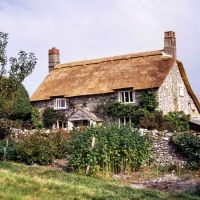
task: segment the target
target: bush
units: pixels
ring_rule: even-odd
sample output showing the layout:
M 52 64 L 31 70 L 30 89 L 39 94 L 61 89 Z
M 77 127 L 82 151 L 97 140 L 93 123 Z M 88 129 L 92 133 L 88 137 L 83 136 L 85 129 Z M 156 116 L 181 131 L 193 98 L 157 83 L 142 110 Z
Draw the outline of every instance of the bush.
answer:
M 8 136 L 10 134 L 11 130 L 11 128 L 16 127 L 14 128 L 19 128 L 21 125 L 20 121 L 15 121 L 7 119 L 0 119 L 0 139 L 5 139 L 7 135 Z
M 37 132 L 21 135 L 19 141 L 17 145 L 17 156 L 20 161 L 25 162 L 28 164 L 35 163 L 46 165 L 52 163 L 53 159 L 56 158 L 60 158 L 65 157 L 66 153 L 66 140 L 65 133 L 61 131 L 54 132 L 48 133 L 37 131 Z
M 200 166 L 200 138 L 196 136 L 189 133 L 181 133 L 177 135 L 177 137 L 172 140 L 172 144 L 176 147 L 176 150 L 186 158 L 187 158 L 190 163 L 188 164 L 193 168 L 199 168 Z
M 97 171 L 108 172 L 112 172 L 116 173 L 137 170 L 146 163 L 151 156 L 151 144 L 147 141 L 146 136 L 141 136 L 138 130 L 130 127 L 131 126 L 121 126 L 120 128 L 118 124 L 113 124 L 108 126 L 109 125 L 98 127 L 89 127 L 84 131 L 80 133 L 78 130 L 74 130 L 71 134 L 70 142 L 71 150 L 71 168 L 75 171 L 81 171 L 86 169 L 89 164 L 90 166 L 90 173 L 99 172 Z M 91 143 L 93 136 L 96 139 L 94 149 L 91 149 Z
M 42 121 L 40 113 L 37 107 L 31 106 L 31 118 L 32 128 L 35 129 L 41 129 L 42 127 Z
M 184 114 L 184 112 L 170 112 L 166 115 L 162 115 L 164 114 L 160 111 L 155 111 L 151 113 L 145 113 L 143 117 L 141 117 L 140 124 L 142 128 L 145 128 L 150 130 L 154 129 L 161 130 L 167 130 L 173 132 L 181 132 L 188 131 L 189 129 L 189 115 Z
M 190 115 L 187 115 L 182 111 L 178 112 L 170 112 L 166 115 L 164 116 L 164 120 L 169 123 L 174 124 L 174 130 L 178 132 L 190 131 L 189 130 L 189 125 Z

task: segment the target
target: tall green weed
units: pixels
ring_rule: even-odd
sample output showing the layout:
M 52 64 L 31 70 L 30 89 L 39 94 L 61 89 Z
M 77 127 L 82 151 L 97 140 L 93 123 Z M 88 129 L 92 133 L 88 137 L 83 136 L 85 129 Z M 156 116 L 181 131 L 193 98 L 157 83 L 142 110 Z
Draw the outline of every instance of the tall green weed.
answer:
M 71 134 L 71 139 L 69 144 L 71 148 L 71 168 L 75 171 L 81 171 L 86 170 L 87 167 L 90 166 L 90 173 L 99 172 L 97 171 L 118 173 L 122 172 L 125 173 L 129 171 L 138 170 L 142 166 L 150 159 L 151 155 L 151 147 L 150 143 L 145 136 L 141 136 L 139 131 L 129 126 L 123 126 L 119 127 L 119 125 L 115 124 L 109 125 L 103 125 L 100 127 L 90 127 L 80 133 L 78 130 L 74 130 Z M 91 147 L 92 137 L 95 137 L 95 144 L 93 150 Z

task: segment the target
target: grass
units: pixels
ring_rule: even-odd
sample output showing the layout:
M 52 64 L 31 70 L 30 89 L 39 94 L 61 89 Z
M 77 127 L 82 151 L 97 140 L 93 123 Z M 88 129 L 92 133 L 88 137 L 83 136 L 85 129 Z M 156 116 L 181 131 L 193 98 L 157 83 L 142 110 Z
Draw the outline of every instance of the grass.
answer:
M 140 189 L 133 189 L 130 187 L 119 183 L 112 180 L 100 177 L 101 178 L 90 177 L 77 175 L 58 170 L 51 170 L 40 167 L 32 166 L 28 166 L 11 162 L 4 161 L 0 161 L 0 199 L 2 200 L 6 199 L 13 200 L 43 200 L 47 199 L 49 200 L 53 199 L 57 200 L 80 199 L 91 199 L 95 200 L 112 199 L 117 199 L 150 200 L 170 200 L 182 199 L 193 200 L 200 199 L 200 197 L 192 193 L 184 193 L 172 194 L 155 190 Z

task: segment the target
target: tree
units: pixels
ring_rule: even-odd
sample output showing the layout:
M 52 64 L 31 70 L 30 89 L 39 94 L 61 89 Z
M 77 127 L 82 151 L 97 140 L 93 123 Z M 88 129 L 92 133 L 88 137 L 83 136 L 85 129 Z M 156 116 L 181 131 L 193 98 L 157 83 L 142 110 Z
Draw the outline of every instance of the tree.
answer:
M 28 54 L 24 51 L 19 51 L 18 56 L 20 57 L 16 58 L 12 57 L 9 59 L 10 65 L 10 67 L 8 71 L 6 68 L 6 64 L 7 66 L 8 59 L 6 55 L 6 49 L 8 42 L 8 34 L 6 33 L 0 32 L 0 118 L 9 118 L 14 115 L 16 115 L 19 110 L 21 105 L 19 105 L 22 99 L 20 100 L 21 91 L 26 96 L 25 88 L 21 84 L 27 76 L 31 74 L 36 65 L 36 61 L 37 59 L 34 54 L 35 53 L 30 53 Z M 14 104 L 18 101 L 17 105 Z M 27 102 L 23 105 L 28 104 Z
M 16 120 L 20 120 L 24 121 L 24 122 L 28 120 L 30 123 L 31 117 L 31 105 L 29 100 L 29 96 L 27 91 L 23 85 L 24 84 L 20 83 L 19 84 L 16 91 L 14 93 L 14 97 L 13 102 L 11 106 L 12 106 L 12 115 L 10 117 L 11 119 Z

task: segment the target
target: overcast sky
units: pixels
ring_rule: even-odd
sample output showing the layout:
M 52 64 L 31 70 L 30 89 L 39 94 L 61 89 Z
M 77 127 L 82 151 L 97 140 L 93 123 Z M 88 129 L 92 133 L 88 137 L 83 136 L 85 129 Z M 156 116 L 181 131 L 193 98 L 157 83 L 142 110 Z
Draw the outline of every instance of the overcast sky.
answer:
M 178 60 L 182 61 L 192 87 L 199 99 L 200 97 L 200 79 L 199 75 L 200 57 L 200 0 L 0 0 L 0 31 L 9 33 L 9 43 L 7 49 L 7 55 L 16 57 L 19 50 L 24 50 L 27 52 L 34 52 L 39 60 L 34 71 L 23 83 L 31 96 L 48 73 L 48 49 L 55 47 L 59 49 L 61 62 L 77 61 L 82 60 L 138 52 L 163 49 L 164 41 L 164 32 L 171 30 L 176 31 L 177 49 L 177 56 Z

